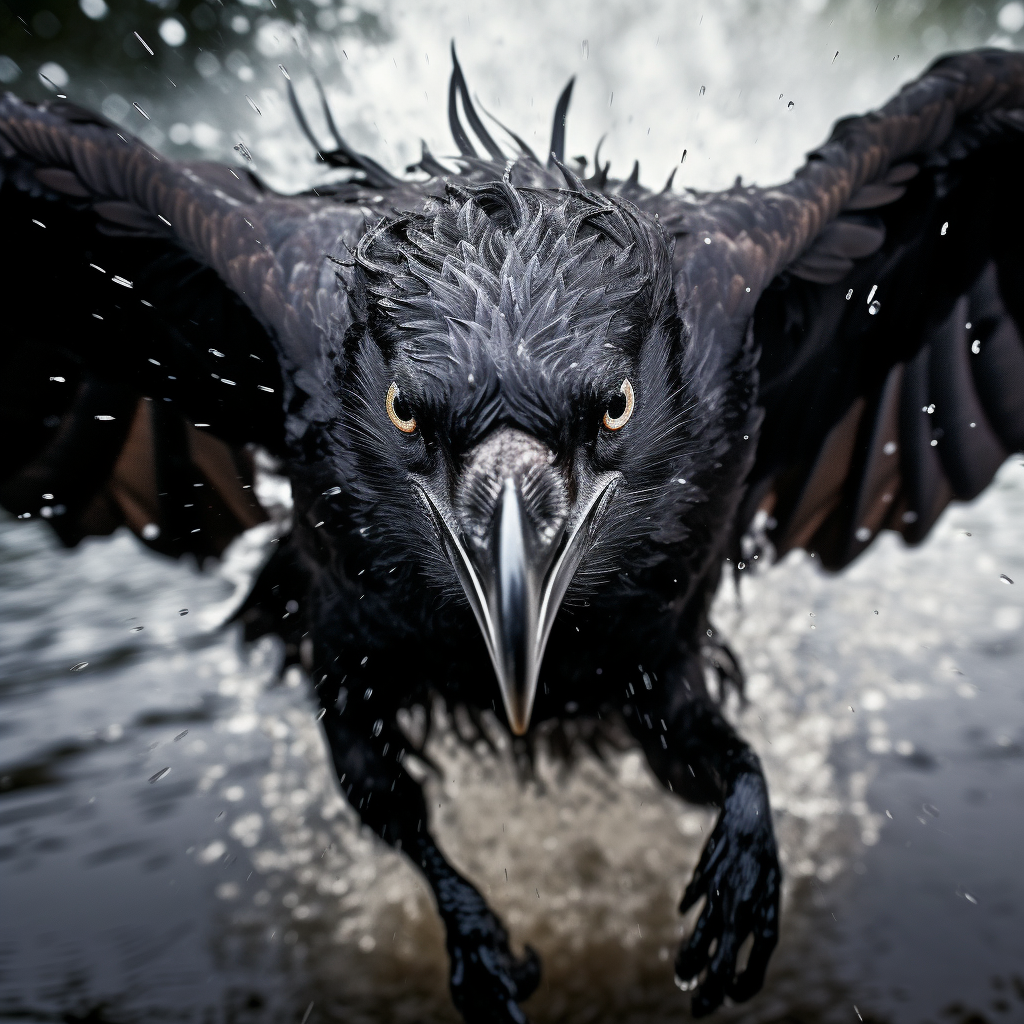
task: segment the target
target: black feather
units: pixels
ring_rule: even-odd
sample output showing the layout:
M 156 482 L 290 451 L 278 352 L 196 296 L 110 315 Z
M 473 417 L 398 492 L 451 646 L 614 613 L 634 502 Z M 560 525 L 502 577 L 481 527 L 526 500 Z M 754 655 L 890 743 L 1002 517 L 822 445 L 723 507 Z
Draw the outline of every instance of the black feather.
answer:
M 551 140 L 549 148 L 550 160 L 561 163 L 564 159 L 566 120 L 572 94 L 575 79 L 573 76 L 569 81 L 560 95 L 556 105 L 553 121 Z
M 477 137 L 494 161 L 504 161 L 505 157 L 503 152 L 487 131 L 473 106 L 461 67 L 458 61 L 453 40 L 451 47 L 453 66 L 449 89 L 449 118 L 452 134 L 463 156 L 478 156 L 458 117 L 455 97 L 461 98 L 464 113 Z

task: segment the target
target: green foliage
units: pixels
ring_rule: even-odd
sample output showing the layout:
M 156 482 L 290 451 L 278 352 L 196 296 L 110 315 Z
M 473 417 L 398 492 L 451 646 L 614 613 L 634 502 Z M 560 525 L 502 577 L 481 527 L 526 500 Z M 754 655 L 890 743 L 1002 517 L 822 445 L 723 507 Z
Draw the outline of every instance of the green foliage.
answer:
M 0 69 L 0 82 L 28 97 L 40 98 L 55 91 L 37 78 L 37 69 L 48 62 L 55 62 L 73 79 L 87 78 L 102 87 L 131 88 L 151 93 L 166 86 L 168 77 L 177 85 L 198 75 L 208 80 L 224 73 L 247 82 L 246 64 L 265 62 L 256 41 L 261 28 L 284 32 L 298 42 L 299 50 L 318 39 L 334 42 L 351 36 L 382 42 L 388 35 L 379 15 L 336 0 L 222 0 L 4 0 L 0 0 L 0 54 L 8 59 Z

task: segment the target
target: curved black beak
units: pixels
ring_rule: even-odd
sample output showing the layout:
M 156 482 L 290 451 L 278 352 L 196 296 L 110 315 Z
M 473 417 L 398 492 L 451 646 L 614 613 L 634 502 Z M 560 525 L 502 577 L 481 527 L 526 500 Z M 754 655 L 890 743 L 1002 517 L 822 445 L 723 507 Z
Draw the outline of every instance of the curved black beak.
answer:
M 546 643 L 566 590 L 594 538 L 605 499 L 621 480 L 619 473 L 606 473 L 595 479 L 570 513 L 555 537 L 544 536 L 527 515 L 520 483 L 512 474 L 502 479 L 488 539 L 484 543 L 467 544 L 461 531 L 426 488 L 422 491 L 479 625 L 493 663 L 509 725 L 516 736 L 525 733 L 529 727 Z

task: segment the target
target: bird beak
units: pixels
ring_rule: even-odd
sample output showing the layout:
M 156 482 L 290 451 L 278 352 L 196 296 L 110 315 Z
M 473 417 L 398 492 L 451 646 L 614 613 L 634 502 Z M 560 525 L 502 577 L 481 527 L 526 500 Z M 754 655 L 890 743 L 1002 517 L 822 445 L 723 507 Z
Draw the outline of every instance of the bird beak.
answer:
M 553 545 L 546 545 L 550 550 L 542 554 L 534 532 L 526 523 L 518 486 L 512 477 L 504 481 L 495 521 L 496 536 L 492 548 L 495 556 L 493 565 L 485 567 L 483 575 L 491 577 L 485 584 L 491 628 L 491 654 L 509 722 L 515 735 L 523 734 L 529 725 L 543 650 L 537 639 L 541 625 L 539 613 L 546 570 L 553 554 Z
M 562 535 L 553 542 L 541 539 L 525 514 L 520 486 L 511 475 L 502 482 L 489 545 L 471 557 L 458 529 L 425 488 L 423 493 L 480 628 L 494 667 L 508 720 L 513 733 L 522 736 L 529 727 L 544 651 L 561 601 L 587 550 L 592 546 L 599 518 L 612 491 L 622 479 L 619 473 L 608 473 L 598 477 L 568 519 Z

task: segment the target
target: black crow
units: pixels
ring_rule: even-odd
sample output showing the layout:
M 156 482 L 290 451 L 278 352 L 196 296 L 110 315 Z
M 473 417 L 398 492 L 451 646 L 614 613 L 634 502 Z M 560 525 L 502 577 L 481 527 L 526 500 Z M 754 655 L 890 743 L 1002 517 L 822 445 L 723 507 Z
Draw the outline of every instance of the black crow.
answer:
M 987 50 L 944 57 L 878 112 L 842 121 L 787 184 L 685 194 L 611 178 L 607 164 L 566 166 L 562 150 L 571 84 L 558 102 L 550 151 L 538 157 L 512 132 L 518 153 L 509 159 L 479 118 L 456 62 L 448 109 L 459 155 L 444 163 L 429 152 L 402 178 L 345 144 L 323 102 L 331 146 L 322 148 L 292 93 L 298 121 L 323 160 L 344 171 L 333 184 L 295 196 L 277 195 L 246 170 L 163 158 L 103 118 L 64 101 L 30 105 L 9 94 L 0 101 L 0 212 L 6 253 L 0 501 L 20 518 L 46 516 L 67 544 L 125 523 L 157 551 L 211 555 L 265 516 L 250 489 L 252 445 L 279 457 L 294 489 L 294 527 L 263 570 L 242 613 L 250 633 L 277 630 L 314 679 L 341 788 L 366 825 L 415 861 L 431 886 L 447 931 L 452 999 L 469 1022 L 517 1021 L 541 974 L 537 955 L 513 956 L 504 926 L 433 841 L 422 790 L 402 764 L 412 748 L 395 713 L 436 693 L 475 712 L 492 709 L 515 735 L 558 717 L 625 724 L 660 780 L 682 798 L 721 809 L 680 908 L 704 907 L 674 966 L 698 1016 L 757 992 L 778 934 L 780 871 L 760 761 L 711 699 L 706 673 L 738 682 L 741 671 L 707 616 L 724 567 L 803 546 L 833 571 L 849 563 L 885 528 L 920 542 L 950 499 L 977 496 L 1007 455 L 1024 447 L 1024 199 L 1024 55 Z M 752 936 L 746 968 L 737 974 L 739 947 Z

